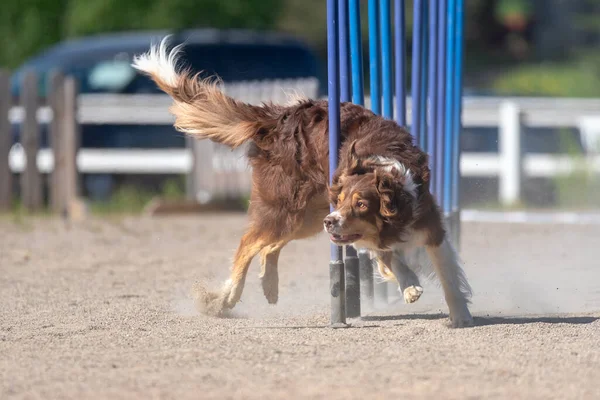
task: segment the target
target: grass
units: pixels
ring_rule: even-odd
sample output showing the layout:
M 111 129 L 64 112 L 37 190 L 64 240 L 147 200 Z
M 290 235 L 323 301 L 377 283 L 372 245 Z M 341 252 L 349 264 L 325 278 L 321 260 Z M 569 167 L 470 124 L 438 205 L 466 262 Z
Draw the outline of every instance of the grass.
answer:
M 108 214 L 139 214 L 147 204 L 153 199 L 157 197 L 168 200 L 180 200 L 185 198 L 184 179 L 174 179 L 166 180 L 158 192 L 139 188 L 133 185 L 124 185 L 116 189 L 107 201 L 92 201 L 90 204 L 90 213 L 99 215 Z
M 596 52 L 575 57 L 567 62 L 547 62 L 525 65 L 514 68 L 497 78 L 492 84 L 492 88 L 500 95 L 512 95 L 516 93 L 520 95 L 543 96 L 597 97 L 600 92 L 600 53 Z
M 558 206 L 561 208 L 597 208 L 600 203 L 600 176 L 593 171 L 589 166 L 584 154 L 579 152 L 573 138 L 565 132 L 561 132 L 560 139 L 560 147 L 570 158 L 575 164 L 575 171 L 568 174 L 556 176 L 553 180 L 557 189 L 558 199 Z

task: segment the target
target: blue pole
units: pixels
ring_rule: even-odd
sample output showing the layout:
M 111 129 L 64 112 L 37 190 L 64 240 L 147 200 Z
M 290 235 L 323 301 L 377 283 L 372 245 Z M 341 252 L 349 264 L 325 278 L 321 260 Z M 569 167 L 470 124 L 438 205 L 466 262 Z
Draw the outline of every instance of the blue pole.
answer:
M 421 74 L 422 70 L 421 64 L 422 60 L 420 56 L 421 52 L 422 38 L 421 39 L 422 29 L 422 13 L 423 9 L 422 4 L 422 0 L 414 0 L 413 9 L 413 29 L 412 52 L 412 67 L 411 96 L 411 107 L 412 115 L 411 130 L 417 144 L 420 142 L 419 135 L 421 131 L 421 113 L 422 111 L 419 106 L 421 103 L 421 89 L 422 79 Z
M 378 0 L 369 0 L 368 5 L 369 33 L 369 48 L 370 70 L 370 86 L 371 108 L 375 114 L 381 114 L 381 93 L 380 68 L 379 45 L 379 27 L 378 4 Z
M 455 110 L 453 106 L 455 95 L 455 85 L 456 81 L 455 76 L 456 73 L 455 68 L 456 60 L 455 47 L 455 35 L 456 23 L 455 19 L 456 5 L 456 0 L 447 0 L 447 36 L 446 41 L 447 45 L 446 68 L 446 72 L 445 125 L 445 134 L 443 148 L 443 172 L 444 176 L 443 189 L 443 199 L 442 210 L 446 213 L 452 212 L 453 160 L 453 153 L 455 130 L 455 126 L 453 121 L 455 117 Z
M 446 0 L 439 0 L 438 19 L 438 53 L 437 82 L 438 86 L 437 97 L 437 127 L 435 149 L 436 150 L 435 157 L 435 193 L 440 206 L 442 202 L 443 172 L 443 144 L 445 128 L 445 102 L 446 82 L 445 78 L 446 56 Z
M 359 105 L 364 105 L 364 92 L 363 59 L 361 27 L 361 17 L 359 0 L 350 0 L 349 16 L 350 26 L 351 61 L 352 77 L 352 102 Z M 373 308 L 373 294 L 374 290 L 373 279 L 373 270 L 371 260 L 367 253 L 363 253 L 358 256 L 358 280 L 360 281 L 358 291 L 358 317 L 362 308 L 362 299 L 366 300 L 367 308 Z M 346 274 L 347 279 L 356 262 L 348 257 L 356 254 L 355 249 L 349 246 L 346 249 L 346 258 L 345 262 Z M 353 316 L 353 307 L 347 303 L 348 314 L 349 318 Z M 352 293 L 350 285 L 348 291 L 348 298 Z
M 426 149 L 428 131 L 427 122 L 427 105 L 428 75 L 427 77 L 428 69 L 428 43 L 427 39 L 428 25 L 428 5 L 427 1 L 422 1 L 422 12 L 421 35 L 422 39 L 421 58 L 422 56 L 421 65 L 421 89 L 420 91 L 421 95 L 419 107 L 420 107 L 420 130 L 419 134 L 420 140 L 420 146 L 422 149 Z
M 328 112 L 329 134 L 329 174 L 330 184 L 338 163 L 338 155 L 340 124 L 340 109 L 338 57 L 338 27 L 337 4 L 336 0 L 327 0 L 327 33 L 328 55 Z M 335 326 L 341 324 L 345 324 L 346 319 L 345 312 L 345 295 L 344 266 L 342 258 L 342 248 L 331 244 L 331 256 L 329 265 L 330 277 L 331 315 L 331 324 Z M 330 205 L 330 208 L 333 212 L 334 207 Z
M 395 24 L 395 75 L 396 109 L 396 121 L 401 126 L 406 126 L 406 85 L 405 81 L 406 77 L 405 66 L 406 51 L 405 46 L 405 0 L 395 0 L 394 20 Z
M 360 15 L 360 5 L 359 0 L 350 0 L 350 6 L 349 11 L 351 56 L 352 96 L 352 102 L 359 105 L 364 105 L 363 78 L 362 45 Z
M 462 127 L 462 93 L 464 36 L 464 0 L 456 0 L 456 33 L 455 37 L 456 41 L 455 48 L 455 77 L 456 81 L 454 87 L 454 116 L 453 120 L 454 126 L 453 149 L 453 186 L 452 205 L 453 211 L 458 212 L 460 207 L 460 158 L 461 154 L 460 143 Z
M 430 191 L 435 194 L 436 175 L 435 170 L 436 161 L 435 152 L 437 125 L 436 116 L 437 118 L 437 101 L 436 101 L 438 82 L 437 81 L 437 34 L 438 24 L 437 13 L 439 0 L 429 0 L 429 50 L 429 63 L 428 67 L 429 71 L 428 84 L 428 104 L 429 102 L 428 123 L 427 152 L 429 156 L 431 172 Z
M 383 104 L 383 116 L 388 119 L 393 119 L 393 85 L 391 44 L 390 7 L 390 0 L 381 0 L 380 5 L 380 26 L 382 69 L 382 82 Z
M 350 57 L 351 53 L 349 39 L 349 12 L 348 8 L 349 4 L 348 0 L 338 0 L 339 36 L 340 76 L 340 102 L 349 102 L 351 98 L 350 65 Z M 359 264 L 358 255 L 355 249 L 351 246 L 346 246 L 346 256 L 344 260 L 346 291 L 346 316 L 351 318 L 360 316 L 359 269 Z
M 340 127 L 340 107 L 338 63 L 337 9 L 336 0 L 327 0 L 327 5 L 328 19 L 327 23 L 328 55 L 328 102 L 329 124 L 329 170 L 330 184 L 334 173 L 337 168 L 338 160 L 339 137 Z M 336 258 L 338 254 L 338 246 L 332 246 L 331 251 L 332 260 Z M 331 212 L 335 208 L 331 205 Z
M 340 88 L 340 102 L 350 102 L 350 68 L 348 28 L 348 0 L 339 0 L 338 3 L 339 37 L 339 54 Z

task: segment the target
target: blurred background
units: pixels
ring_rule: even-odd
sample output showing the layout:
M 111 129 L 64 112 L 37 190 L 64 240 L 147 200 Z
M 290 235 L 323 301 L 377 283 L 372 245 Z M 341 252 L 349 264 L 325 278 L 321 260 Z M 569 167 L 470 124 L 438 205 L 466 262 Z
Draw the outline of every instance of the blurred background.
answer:
M 243 208 L 249 187 L 248 172 L 241 152 L 231 152 L 209 143 L 190 143 L 172 128 L 168 109 L 169 101 L 153 84 L 130 69 L 131 58 L 167 34 L 174 34 L 173 44 L 186 41 L 185 60 L 197 71 L 221 76 L 227 93 L 248 102 L 285 101 L 286 92 L 300 91 L 311 97 L 326 96 L 326 13 L 324 0 L 4 0 L 0 9 L 0 66 L 9 82 L 1 96 L 7 100 L 11 181 L 10 207 L 22 207 L 22 194 L 33 190 L 23 178 L 29 148 L 40 147 L 37 163 L 41 186 L 38 203 L 44 208 L 52 195 L 52 132 L 63 132 L 65 125 L 53 127 L 53 121 L 68 117 L 64 111 L 65 94 L 58 95 L 56 83 L 49 78 L 59 71 L 77 82 L 75 129 L 77 150 L 75 192 L 95 211 L 138 212 L 154 198 L 219 204 L 227 199 Z M 461 200 L 463 208 L 555 208 L 579 210 L 599 207 L 600 198 L 600 0 L 470 0 L 466 2 L 464 95 Z M 407 83 L 410 76 L 410 53 L 412 2 L 407 0 Z M 367 1 L 362 2 L 364 58 L 368 56 Z M 37 125 L 27 124 L 26 107 L 35 107 Z M 518 147 L 502 146 L 505 133 L 518 139 Z M 23 136 L 26 130 L 39 139 L 26 145 Z M 504 171 L 517 168 L 519 176 L 517 181 Z M 34 99 L 24 93 L 24 87 L 36 88 Z M 515 151 L 519 158 L 517 167 L 513 165 Z M 368 73 L 364 74 L 368 96 Z

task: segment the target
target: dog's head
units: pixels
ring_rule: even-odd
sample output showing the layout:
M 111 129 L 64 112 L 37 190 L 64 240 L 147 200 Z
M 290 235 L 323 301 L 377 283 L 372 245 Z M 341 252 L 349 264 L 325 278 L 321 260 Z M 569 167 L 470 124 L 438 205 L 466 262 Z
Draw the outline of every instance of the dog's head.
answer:
M 336 209 L 324 219 L 324 229 L 330 236 L 331 241 L 338 245 L 356 244 L 364 248 L 384 250 L 387 243 L 399 241 L 413 222 L 418 199 L 417 188 L 410 170 L 396 160 L 377 156 L 361 159 L 355 156 L 353 144 L 350 148 L 348 167 L 336 172 L 330 192 L 330 201 Z

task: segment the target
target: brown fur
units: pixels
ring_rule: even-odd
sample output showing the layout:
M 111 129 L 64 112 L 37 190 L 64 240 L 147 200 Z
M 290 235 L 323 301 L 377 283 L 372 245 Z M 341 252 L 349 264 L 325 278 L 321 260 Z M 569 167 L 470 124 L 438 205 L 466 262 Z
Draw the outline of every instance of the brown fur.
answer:
M 281 249 L 290 241 L 315 235 L 323 229 L 323 219 L 328 215 L 330 201 L 347 221 L 347 225 L 363 236 L 362 240 L 378 257 L 378 265 L 383 276 L 390 279 L 391 247 L 416 231 L 425 232 L 427 246 L 439 246 L 445 236 L 441 215 L 429 190 L 430 171 L 426 154 L 415 145 L 409 132 L 392 121 L 387 120 L 360 106 L 350 103 L 341 103 L 341 147 L 339 157 L 339 166 L 329 189 L 328 138 L 328 105 L 326 101 L 304 100 L 289 106 L 264 105 L 254 106 L 231 99 L 221 92 L 214 81 L 203 80 L 185 71 L 179 74 L 176 86 L 170 86 L 155 74 L 149 73 L 160 87 L 175 99 L 171 111 L 176 117 L 175 128 L 201 139 L 205 138 L 233 147 L 248 143 L 248 156 L 252 169 L 252 187 L 249 211 L 249 226 L 235 255 L 231 277 L 221 295 L 207 294 L 202 299 L 210 312 L 217 314 L 234 307 L 241 296 L 247 271 L 253 257 L 261 253 L 261 276 L 265 295 L 270 303 L 277 303 L 277 260 Z M 372 160 L 373 155 L 396 160 L 410 170 L 416 187 L 416 199 L 405 189 L 402 175 Z M 357 209 L 357 201 L 364 201 L 366 208 Z

